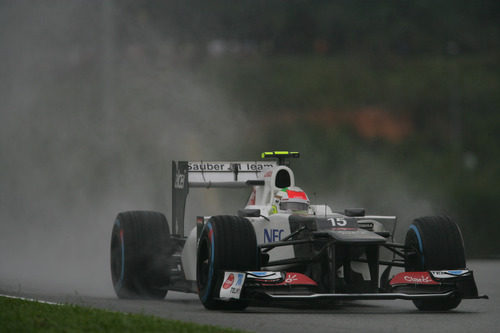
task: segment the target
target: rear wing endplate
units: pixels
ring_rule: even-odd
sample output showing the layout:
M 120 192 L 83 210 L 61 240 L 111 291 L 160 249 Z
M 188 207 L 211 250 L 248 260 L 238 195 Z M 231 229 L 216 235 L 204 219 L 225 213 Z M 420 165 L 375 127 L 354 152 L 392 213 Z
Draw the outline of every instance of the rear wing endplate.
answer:
M 250 186 L 264 185 L 263 175 L 266 171 L 278 165 L 276 161 L 271 161 L 268 160 L 264 161 L 172 161 L 172 234 L 177 235 L 184 236 L 184 226 L 185 208 L 187 196 L 191 187 L 206 188 L 214 187 L 221 188 L 240 188 Z

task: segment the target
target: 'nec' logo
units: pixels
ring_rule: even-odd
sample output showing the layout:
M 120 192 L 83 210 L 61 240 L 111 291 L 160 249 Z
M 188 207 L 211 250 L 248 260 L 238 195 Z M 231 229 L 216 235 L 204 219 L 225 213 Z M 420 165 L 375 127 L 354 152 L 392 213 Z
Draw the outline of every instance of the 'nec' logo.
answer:
M 264 229 L 264 243 L 274 242 L 279 241 L 282 239 L 282 235 L 284 232 L 284 230 L 282 229 Z

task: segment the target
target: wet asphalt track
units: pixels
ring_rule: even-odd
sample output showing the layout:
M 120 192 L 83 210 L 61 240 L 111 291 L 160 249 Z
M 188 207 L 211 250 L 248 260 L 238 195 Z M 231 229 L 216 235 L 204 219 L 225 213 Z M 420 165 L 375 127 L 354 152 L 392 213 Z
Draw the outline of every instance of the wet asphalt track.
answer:
M 20 293 L 16 288 L 15 283 L 2 281 L 0 276 L 0 293 L 57 302 L 70 303 L 124 312 L 144 313 L 166 318 L 235 328 L 258 332 L 352 332 L 481 332 L 500 332 L 500 261 L 470 261 L 468 267 L 474 270 L 480 294 L 489 294 L 490 300 L 466 300 L 454 311 L 439 313 L 418 312 L 411 302 L 402 300 L 392 301 L 366 301 L 346 302 L 341 305 L 327 309 L 266 308 L 250 307 L 242 312 L 214 312 L 205 310 L 195 295 L 170 292 L 164 301 L 140 301 L 122 300 L 112 297 L 92 297 L 81 295 L 45 292 L 41 290 L 27 290 Z

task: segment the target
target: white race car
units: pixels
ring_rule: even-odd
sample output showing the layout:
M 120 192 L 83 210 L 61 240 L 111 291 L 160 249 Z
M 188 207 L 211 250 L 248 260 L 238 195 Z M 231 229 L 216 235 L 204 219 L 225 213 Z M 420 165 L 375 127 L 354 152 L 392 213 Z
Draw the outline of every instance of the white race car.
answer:
M 289 159 L 300 157 L 298 152 L 267 152 L 262 154 L 263 161 L 211 162 L 173 161 L 172 166 L 172 231 L 163 213 L 143 211 L 120 212 L 114 223 L 111 240 L 111 274 L 115 292 L 119 298 L 164 298 L 168 290 L 197 293 L 206 309 L 243 309 L 249 305 L 280 304 L 291 302 L 325 302 L 349 299 L 411 299 L 420 310 L 448 310 L 457 307 L 463 298 L 488 298 L 478 294 L 472 271 L 466 268 L 463 240 L 458 226 L 447 217 L 435 216 L 417 218 L 409 228 L 404 244 L 395 243 L 393 237 L 396 226 L 396 217 L 366 215 L 364 209 L 347 209 L 343 212 L 334 212 L 328 205 L 313 205 L 304 191 L 295 185 L 294 173 L 289 166 Z M 185 237 L 184 222 L 186 199 L 190 188 L 233 187 L 249 188 L 251 193 L 246 206 L 234 215 L 198 216 L 195 227 Z M 404 272 L 391 276 L 392 267 L 404 267 Z

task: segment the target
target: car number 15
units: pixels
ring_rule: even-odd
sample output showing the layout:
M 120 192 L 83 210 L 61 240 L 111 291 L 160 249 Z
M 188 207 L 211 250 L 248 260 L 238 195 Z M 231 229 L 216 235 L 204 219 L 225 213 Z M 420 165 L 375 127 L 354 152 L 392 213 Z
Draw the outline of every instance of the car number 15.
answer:
M 332 227 L 338 227 L 336 226 L 343 227 L 347 225 L 347 223 L 346 219 L 342 218 L 330 218 L 327 220 L 331 223 Z

